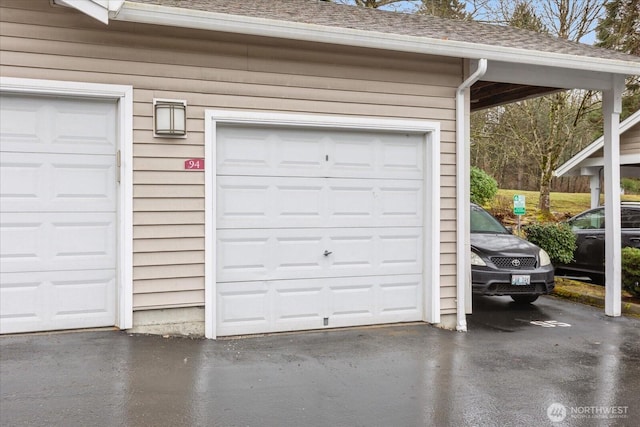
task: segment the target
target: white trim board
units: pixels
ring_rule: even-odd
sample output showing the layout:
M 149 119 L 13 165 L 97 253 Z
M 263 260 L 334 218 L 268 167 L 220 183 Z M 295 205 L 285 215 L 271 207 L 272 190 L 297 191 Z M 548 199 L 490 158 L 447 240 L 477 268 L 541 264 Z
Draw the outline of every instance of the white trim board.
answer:
M 118 264 L 117 305 L 116 326 L 122 329 L 130 329 L 133 325 L 133 288 L 132 284 L 133 254 L 133 101 L 133 86 L 31 79 L 0 77 L 0 92 L 61 96 L 68 97 L 113 99 L 118 101 L 118 148 L 121 160 L 120 182 L 118 188 Z
M 424 134 L 425 150 L 425 167 L 424 188 L 430 191 L 429 206 L 425 206 L 424 231 L 424 241 L 425 257 L 423 271 L 425 287 L 423 295 L 423 321 L 436 324 L 440 322 L 440 132 L 440 123 L 415 120 L 403 120 L 357 117 L 253 112 L 247 111 L 205 110 L 205 158 L 207 163 L 205 170 L 205 332 L 206 338 L 215 339 L 217 334 L 216 321 L 216 257 L 214 253 L 217 214 L 216 209 L 216 133 L 218 124 L 238 124 L 347 129 L 363 130 L 398 131 Z
M 554 171 L 554 176 L 559 177 L 566 175 L 569 176 L 574 176 L 580 172 L 574 169 L 590 166 L 596 166 L 604 164 L 603 158 L 597 158 L 602 159 L 601 162 L 590 162 L 589 157 L 600 149 L 604 147 L 604 135 L 594 141 L 588 146 L 582 150 Z M 640 110 L 638 110 L 621 123 L 619 127 L 619 135 L 625 133 L 626 131 L 640 122 Z M 621 156 L 621 164 L 635 163 L 637 161 L 637 157 L 627 159 L 626 156 Z

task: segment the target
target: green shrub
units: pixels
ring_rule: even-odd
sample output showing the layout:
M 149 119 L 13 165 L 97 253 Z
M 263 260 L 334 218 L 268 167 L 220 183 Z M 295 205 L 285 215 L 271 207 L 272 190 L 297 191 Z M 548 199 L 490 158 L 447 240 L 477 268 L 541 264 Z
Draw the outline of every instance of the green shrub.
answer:
M 569 225 L 562 223 L 534 223 L 523 227 L 528 240 L 542 248 L 548 253 L 552 263 L 568 263 L 572 261 L 576 245 L 576 238 Z
M 622 288 L 635 296 L 640 297 L 640 249 L 629 247 L 622 248 Z
M 621 186 L 624 190 L 626 195 L 627 194 L 640 194 L 640 179 L 634 178 L 622 178 L 621 181 Z
M 472 167 L 470 174 L 470 201 L 479 205 L 484 205 L 489 201 L 494 198 L 497 193 L 498 189 L 497 183 L 495 179 L 482 170 L 476 167 Z

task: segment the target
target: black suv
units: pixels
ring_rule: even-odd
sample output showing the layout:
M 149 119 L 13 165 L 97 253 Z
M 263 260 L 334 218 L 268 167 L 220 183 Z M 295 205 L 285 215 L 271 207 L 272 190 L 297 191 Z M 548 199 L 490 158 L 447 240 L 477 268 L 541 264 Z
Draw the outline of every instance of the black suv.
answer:
M 579 278 L 587 278 L 596 284 L 604 285 L 605 267 L 605 226 L 604 207 L 600 206 L 586 211 L 575 216 L 567 221 L 577 238 L 577 247 L 574 253 L 574 260 L 568 264 L 556 264 L 556 274 Z M 621 229 L 622 247 L 631 247 L 640 248 L 640 203 L 634 202 L 623 202 L 621 206 Z
M 492 295 L 509 295 L 516 303 L 529 303 L 534 301 L 541 295 L 550 293 L 554 288 L 554 268 L 547 253 L 537 246 L 514 235 L 496 219 L 478 205 L 472 204 L 470 212 L 472 290 L 474 294 Z

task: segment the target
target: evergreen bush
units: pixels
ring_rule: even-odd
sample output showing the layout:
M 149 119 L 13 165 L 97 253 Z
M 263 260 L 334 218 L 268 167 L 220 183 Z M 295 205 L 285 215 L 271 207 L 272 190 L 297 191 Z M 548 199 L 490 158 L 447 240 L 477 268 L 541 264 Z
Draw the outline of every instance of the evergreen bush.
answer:
M 640 297 L 640 249 L 629 247 L 622 248 L 622 287 L 631 294 L 637 297 Z
M 524 227 L 527 239 L 531 242 L 537 245 L 546 251 L 551 259 L 552 263 L 568 263 L 572 261 L 576 245 L 576 237 L 569 225 L 562 223 L 534 223 Z
M 472 167 L 470 174 L 470 198 L 471 202 L 482 206 L 494 198 L 498 190 L 498 186 L 496 180 L 485 172 L 477 167 Z

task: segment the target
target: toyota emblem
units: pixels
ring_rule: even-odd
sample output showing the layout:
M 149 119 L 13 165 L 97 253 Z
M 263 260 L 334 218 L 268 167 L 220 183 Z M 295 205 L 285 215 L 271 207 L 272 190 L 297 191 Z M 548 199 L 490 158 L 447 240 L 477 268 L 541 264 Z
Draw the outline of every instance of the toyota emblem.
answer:
M 520 267 L 521 264 L 519 260 L 517 259 L 513 259 L 511 262 L 512 266 L 515 267 Z

